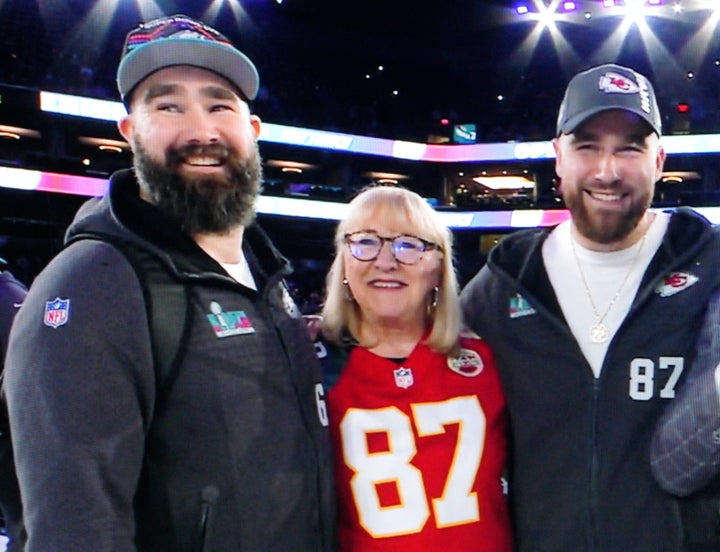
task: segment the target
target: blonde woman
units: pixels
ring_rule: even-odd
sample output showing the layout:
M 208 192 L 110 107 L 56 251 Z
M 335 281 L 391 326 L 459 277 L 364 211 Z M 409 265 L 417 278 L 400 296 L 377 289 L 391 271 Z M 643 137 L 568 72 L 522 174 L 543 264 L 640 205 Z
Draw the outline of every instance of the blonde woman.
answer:
M 340 546 L 342 551 L 417 550 L 489 551 L 505 552 L 512 549 L 509 520 L 501 480 L 506 460 L 506 405 L 490 349 L 477 337 L 461 337 L 457 284 L 452 261 L 452 236 L 429 205 L 416 193 L 398 187 L 374 187 L 363 191 L 351 202 L 348 216 L 337 226 L 336 255 L 328 277 L 327 296 L 323 313 L 323 335 L 327 341 L 326 382 L 331 433 L 335 446 Z

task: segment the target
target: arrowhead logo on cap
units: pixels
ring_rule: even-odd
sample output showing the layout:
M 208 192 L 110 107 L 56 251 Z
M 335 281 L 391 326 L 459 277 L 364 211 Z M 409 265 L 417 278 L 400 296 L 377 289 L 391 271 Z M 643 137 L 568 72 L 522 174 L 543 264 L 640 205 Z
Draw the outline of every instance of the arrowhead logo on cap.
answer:
M 600 77 L 598 85 L 600 89 L 607 93 L 618 93 L 631 94 L 638 93 L 640 89 L 638 85 L 623 75 L 617 73 L 609 72 Z

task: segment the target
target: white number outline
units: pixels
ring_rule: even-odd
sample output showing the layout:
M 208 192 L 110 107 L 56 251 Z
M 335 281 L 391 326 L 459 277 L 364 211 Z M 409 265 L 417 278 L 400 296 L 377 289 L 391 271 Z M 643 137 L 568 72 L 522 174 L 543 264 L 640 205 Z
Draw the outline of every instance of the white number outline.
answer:
M 633 400 L 642 401 L 648 401 L 652 399 L 654 395 L 655 385 L 655 364 L 651 359 L 645 358 L 636 358 L 631 361 L 629 379 L 629 395 Z M 663 357 L 658 358 L 658 369 L 663 370 L 673 369 L 665 385 L 660 391 L 659 396 L 664 399 L 671 399 L 675 397 L 675 388 L 684 370 L 684 357 Z
M 447 425 L 458 424 L 457 441 L 441 497 L 431 499 L 436 526 L 440 528 L 477 522 L 480 518 L 477 494 L 473 488 L 483 454 L 487 421 L 477 397 L 473 395 L 455 398 L 440 402 L 411 404 L 412 418 L 396 407 L 377 409 L 348 409 L 339 425 L 344 462 L 353 472 L 350 484 L 360 524 L 373 538 L 378 538 L 417 533 L 423 530 L 429 518 L 428 498 L 421 471 L 410 463 L 418 451 L 412 430 L 413 421 L 419 438 L 443 434 Z M 395 482 L 401 503 L 390 507 L 381 507 L 375 488 L 378 483 Z M 380 431 L 386 433 L 389 451 L 370 453 L 367 448 L 367 434 Z
M 640 401 L 648 401 L 653 398 L 654 390 L 654 380 L 655 364 L 651 359 L 645 358 L 636 358 L 631 361 L 630 367 L 629 390 L 629 395 L 633 400 Z
M 672 367 L 672 372 L 666 384 L 660 393 L 660 397 L 670 399 L 675 398 L 675 388 L 680 377 L 684 369 L 684 357 L 660 357 L 659 362 L 659 367 L 662 371 Z
M 324 386 L 320 383 L 315 384 L 315 393 L 316 405 L 318 416 L 320 422 L 323 427 L 327 427 L 329 424 L 326 401 L 324 399 L 325 395 Z

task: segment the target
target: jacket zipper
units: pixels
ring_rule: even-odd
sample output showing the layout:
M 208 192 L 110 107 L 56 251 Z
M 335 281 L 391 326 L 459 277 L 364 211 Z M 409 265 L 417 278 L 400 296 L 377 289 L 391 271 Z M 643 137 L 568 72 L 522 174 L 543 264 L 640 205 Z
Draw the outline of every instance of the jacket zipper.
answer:
M 214 516 L 215 504 L 219 496 L 219 491 L 217 487 L 213 485 L 208 485 L 203 488 L 201 494 L 201 514 L 198 532 L 198 541 L 197 552 L 208 552 L 210 549 L 211 538 L 214 521 Z
M 592 451 L 590 481 L 590 526 L 591 550 L 599 550 L 599 534 L 598 503 L 599 494 L 598 487 L 599 471 L 598 448 L 598 410 L 600 382 L 599 376 L 593 380 L 592 430 Z
M 321 450 L 322 444 L 318 442 L 312 419 L 313 413 L 309 414 L 309 418 L 303 405 L 297 373 L 293 368 L 292 356 L 288 350 L 288 345 L 274 318 L 272 310 L 272 300 L 268 297 L 267 302 L 263 302 L 259 307 L 268 318 L 285 353 L 287 360 L 287 368 L 290 375 L 295 398 L 301 414 L 302 424 L 309 439 L 311 452 L 315 463 L 315 486 L 318 494 L 317 509 L 315 513 L 317 526 L 320 533 L 320 551 L 333 550 L 334 544 L 326 542 L 326 529 L 324 522 L 323 480 L 322 476 L 323 466 L 321 459 Z M 273 288 L 279 286 L 283 288 L 279 293 L 289 293 L 282 282 L 285 276 L 276 274 L 268 279 L 264 292 L 266 298 Z

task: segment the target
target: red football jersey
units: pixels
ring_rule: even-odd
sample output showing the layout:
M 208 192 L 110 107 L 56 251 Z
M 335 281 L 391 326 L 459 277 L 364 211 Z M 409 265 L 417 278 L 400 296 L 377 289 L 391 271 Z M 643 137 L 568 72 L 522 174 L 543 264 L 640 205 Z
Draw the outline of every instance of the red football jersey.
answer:
M 507 420 L 506 404 L 490 349 L 481 339 L 462 339 L 462 353 L 458 359 L 450 359 L 419 344 L 402 364 L 378 356 L 360 347 L 354 347 L 336 384 L 328 393 L 330 427 L 335 445 L 337 490 L 339 499 L 339 545 L 343 552 L 394 550 L 426 552 L 439 550 L 504 552 L 512 550 L 510 523 L 501 481 L 507 457 Z

